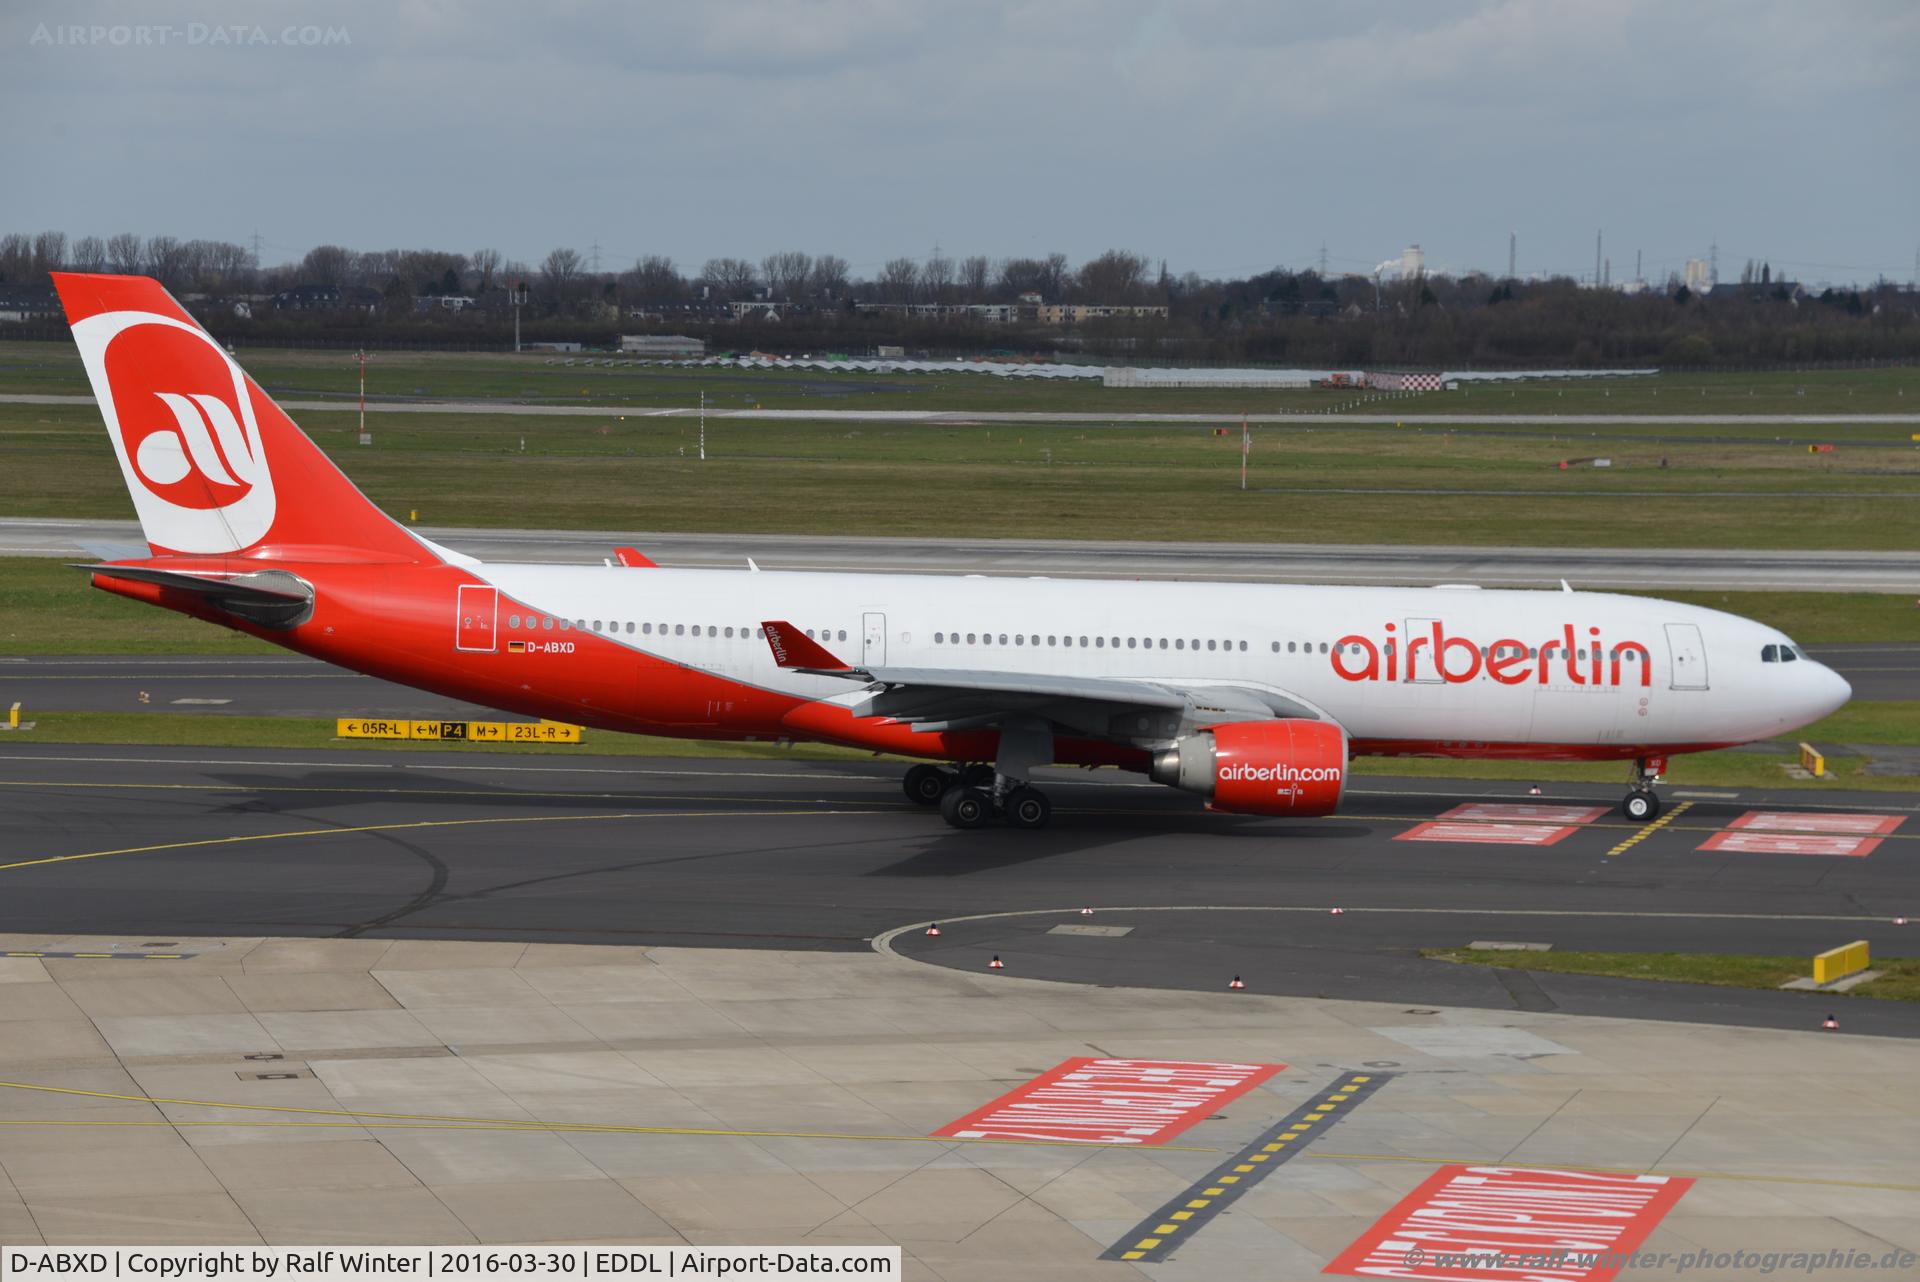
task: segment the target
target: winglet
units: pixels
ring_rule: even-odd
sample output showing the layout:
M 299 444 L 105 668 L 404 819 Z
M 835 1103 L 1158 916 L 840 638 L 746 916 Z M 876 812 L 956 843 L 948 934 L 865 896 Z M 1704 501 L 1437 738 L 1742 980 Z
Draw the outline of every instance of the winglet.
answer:
M 621 546 L 616 548 L 616 557 L 621 566 L 631 568 L 655 568 L 658 564 L 632 547 Z
M 851 670 L 850 666 L 835 656 L 800 629 L 786 621 L 768 620 L 762 625 L 776 665 L 783 669 L 802 669 L 846 672 Z

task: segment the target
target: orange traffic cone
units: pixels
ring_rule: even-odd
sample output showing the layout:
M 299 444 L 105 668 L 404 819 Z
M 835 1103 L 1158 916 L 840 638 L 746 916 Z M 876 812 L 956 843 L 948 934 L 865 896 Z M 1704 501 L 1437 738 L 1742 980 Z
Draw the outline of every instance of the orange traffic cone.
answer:
M 1830 1013 L 1823 1022 L 1822 1027 L 1824 1031 L 1837 1031 L 1839 1026 L 1836 1018 Z
M 1245 988 L 1244 982 L 1240 976 L 1236 974 L 1231 981 L 1229 985 L 1230 990 L 1240 990 Z
M 992 958 L 989 964 L 989 968 L 997 970 L 1004 969 L 1004 964 L 999 956 L 996 953 Z
M 926 936 L 939 936 L 941 933 L 941 929 L 938 923 L 930 923 L 925 932 Z
M 1345 912 L 1344 908 L 1339 907 L 1335 907 L 1329 910 L 1331 915 L 1343 915 Z
M 1094 909 L 1090 906 L 1085 906 L 1080 911 L 1080 915 L 1093 915 Z
M 1543 795 L 1540 786 L 1536 785 L 1529 786 L 1528 795 L 1533 796 L 1538 796 Z

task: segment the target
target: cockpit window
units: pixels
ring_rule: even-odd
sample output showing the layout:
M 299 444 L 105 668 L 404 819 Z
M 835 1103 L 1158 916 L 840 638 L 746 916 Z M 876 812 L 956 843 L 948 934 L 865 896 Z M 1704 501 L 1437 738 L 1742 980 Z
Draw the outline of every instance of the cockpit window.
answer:
M 1797 660 L 1800 656 L 1796 648 L 1791 645 L 1781 645 L 1779 648 L 1781 662 L 1792 662 Z
M 1762 662 L 1771 663 L 1778 662 L 1780 647 L 1772 643 L 1763 647 L 1761 654 Z
M 1793 662 L 1806 657 L 1797 647 L 1791 644 L 1771 644 L 1763 647 L 1761 654 L 1762 661 L 1769 663 Z

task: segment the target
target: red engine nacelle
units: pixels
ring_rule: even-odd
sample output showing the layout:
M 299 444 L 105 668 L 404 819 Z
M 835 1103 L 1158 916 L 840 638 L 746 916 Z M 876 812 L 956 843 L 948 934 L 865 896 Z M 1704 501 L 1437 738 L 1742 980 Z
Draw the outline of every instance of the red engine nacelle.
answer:
M 1347 737 L 1339 726 L 1329 722 L 1288 719 L 1220 724 L 1181 739 L 1171 749 L 1156 756 L 1148 773 L 1154 780 L 1208 797 L 1212 809 L 1242 813 L 1289 816 L 1316 816 L 1334 813 L 1341 799 L 1348 762 Z

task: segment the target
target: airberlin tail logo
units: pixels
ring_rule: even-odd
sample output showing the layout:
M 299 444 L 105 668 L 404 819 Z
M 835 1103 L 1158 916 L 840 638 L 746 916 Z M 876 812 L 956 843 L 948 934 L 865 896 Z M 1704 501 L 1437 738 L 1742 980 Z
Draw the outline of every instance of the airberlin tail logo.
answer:
M 1510 636 L 1485 644 L 1467 636 L 1448 634 L 1442 621 L 1432 621 L 1431 626 L 1402 635 L 1395 623 L 1385 623 L 1380 639 L 1354 634 L 1340 638 L 1329 655 L 1334 674 L 1349 682 L 1423 682 L 1468 683 L 1483 675 L 1505 685 L 1565 683 L 1589 687 L 1651 686 L 1650 650 L 1634 640 L 1606 641 L 1598 627 L 1585 627 L 1583 636 L 1574 624 L 1563 624 L 1558 635 L 1526 641 Z
M 196 553 L 239 551 L 261 540 L 272 526 L 277 501 L 262 442 L 254 391 L 238 368 L 204 331 L 182 320 L 147 312 L 125 311 L 90 316 L 74 325 L 74 332 L 149 543 L 172 550 Z

